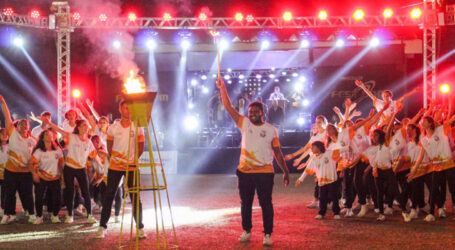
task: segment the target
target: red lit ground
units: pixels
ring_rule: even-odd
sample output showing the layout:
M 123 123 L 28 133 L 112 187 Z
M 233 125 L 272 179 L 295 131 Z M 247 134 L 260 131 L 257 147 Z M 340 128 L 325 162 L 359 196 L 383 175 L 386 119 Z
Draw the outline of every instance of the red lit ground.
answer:
M 392 216 L 388 216 L 386 222 L 376 222 L 376 214 L 371 211 L 364 219 L 352 218 L 333 221 L 330 209 L 324 221 L 313 220 L 317 212 L 304 206 L 311 200 L 314 183 L 309 178 L 299 189 L 292 186 L 284 188 L 282 184 L 281 175 L 276 175 L 273 199 L 275 210 L 275 228 L 272 236 L 274 249 L 319 249 L 323 248 L 376 249 L 450 249 L 455 247 L 455 223 L 451 208 L 448 208 L 450 218 L 430 223 L 423 222 L 421 214 L 420 219 L 404 224 L 398 211 Z M 182 175 L 168 177 L 170 193 L 180 249 L 262 249 L 262 216 L 257 200 L 253 212 L 253 226 L 251 242 L 246 244 L 240 243 L 236 240 L 241 233 L 239 202 L 236 186 L 236 177 L 232 175 Z M 54 225 L 49 223 L 49 219 L 42 225 L 32 225 L 25 223 L 24 216 L 19 216 L 19 222 L 9 225 L 0 225 L 0 249 L 118 249 L 119 224 L 110 223 L 107 237 L 103 239 L 95 239 L 97 224 L 92 226 L 84 224 L 82 218 L 76 216 L 73 225 L 60 224 Z M 148 239 L 141 241 L 144 249 L 149 249 L 154 240 L 154 218 L 152 193 L 144 193 L 144 221 Z M 291 178 L 292 185 L 298 176 L 294 174 Z M 66 211 L 61 211 L 61 219 Z M 99 214 L 95 213 L 95 217 L 99 220 Z

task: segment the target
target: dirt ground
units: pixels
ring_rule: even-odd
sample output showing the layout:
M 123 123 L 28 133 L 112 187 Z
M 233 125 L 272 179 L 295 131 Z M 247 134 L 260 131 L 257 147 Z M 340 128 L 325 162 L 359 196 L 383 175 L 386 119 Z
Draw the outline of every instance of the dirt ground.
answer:
M 297 188 L 293 185 L 298 176 L 291 175 L 291 185 L 284 189 L 281 175 L 276 175 L 273 199 L 275 214 L 273 240 L 273 249 L 332 249 L 336 248 L 355 249 L 449 249 L 455 248 L 455 224 L 450 197 L 447 202 L 449 218 L 430 223 L 423 222 L 423 214 L 416 220 L 409 223 L 404 223 L 398 210 L 383 222 L 376 222 L 376 215 L 372 210 L 363 218 L 344 218 L 338 221 L 334 221 L 330 209 L 324 221 L 314 220 L 317 210 L 306 208 L 306 204 L 311 201 L 314 183 L 311 179 L 307 179 L 304 184 Z M 237 192 L 235 175 L 168 175 L 168 183 L 179 248 L 184 249 L 262 249 L 262 215 L 257 199 L 254 204 L 252 237 L 250 243 L 239 243 L 237 239 L 241 232 L 240 203 Z M 19 221 L 9 225 L 0 225 L 0 249 L 114 249 L 119 247 L 120 223 L 113 223 L 112 216 L 109 224 L 107 237 L 103 239 L 95 239 L 98 224 L 92 225 L 84 224 L 84 218 L 76 216 L 74 224 L 50 224 L 49 215 L 45 216 L 45 223 L 41 225 L 33 225 L 26 223 L 24 215 L 19 213 Z M 140 241 L 141 249 L 153 249 L 156 242 L 154 205 L 152 192 L 143 192 L 144 222 L 148 238 Z M 163 213 L 167 239 L 173 239 L 168 209 L 164 207 Z M 129 238 L 130 223 L 125 223 L 123 237 Z M 125 221 L 131 221 L 130 209 L 127 208 Z M 63 221 L 66 211 L 62 209 L 60 216 Z M 99 212 L 94 215 L 99 220 Z M 16 211 L 20 211 L 19 205 Z

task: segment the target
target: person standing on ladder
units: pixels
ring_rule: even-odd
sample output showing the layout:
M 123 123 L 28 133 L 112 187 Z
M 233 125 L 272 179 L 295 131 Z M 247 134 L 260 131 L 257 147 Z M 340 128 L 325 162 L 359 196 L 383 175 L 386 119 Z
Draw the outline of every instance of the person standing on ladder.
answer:
M 100 222 L 97 237 L 100 238 L 104 238 L 107 232 L 107 224 L 111 214 L 112 204 L 122 178 L 126 173 L 128 167 L 129 174 L 127 182 L 128 188 L 133 187 L 134 181 L 134 170 L 137 166 L 134 165 L 136 139 L 136 129 L 131 121 L 129 109 L 127 104 L 124 100 L 119 103 L 119 111 L 121 115 L 121 119 L 110 126 L 107 132 L 107 148 L 110 155 L 110 160 L 107 177 L 107 185 L 105 193 L 105 198 L 103 203 Z M 143 239 L 147 237 L 143 229 L 144 227 L 142 221 L 142 204 L 139 200 L 139 218 L 137 218 L 137 204 L 135 194 L 131 193 L 131 200 L 133 204 L 133 214 L 139 229 L 139 238 Z M 137 137 L 138 147 L 138 159 L 144 150 L 145 137 L 143 128 L 139 128 Z M 135 186 L 139 186 L 138 182 Z
M 217 86 L 221 92 L 222 102 L 230 116 L 240 129 L 242 136 L 240 162 L 237 171 L 239 192 L 241 201 L 241 212 L 243 232 L 239 239 L 240 242 L 248 242 L 251 236 L 252 222 L 252 207 L 255 191 L 257 192 L 260 205 L 262 209 L 263 216 L 264 234 L 263 245 L 268 246 L 272 245 L 271 234 L 273 230 L 273 221 L 274 213 L 272 201 L 272 193 L 274 182 L 274 175 L 273 160 L 275 155 L 278 164 L 284 173 L 283 177 L 284 185 L 287 186 L 289 182 L 289 172 L 280 147 L 278 132 L 276 128 L 263 120 L 264 114 L 264 106 L 262 102 L 256 101 L 249 104 L 248 111 L 248 118 L 241 115 L 233 106 L 229 98 L 227 90 L 220 75 L 217 80 Z

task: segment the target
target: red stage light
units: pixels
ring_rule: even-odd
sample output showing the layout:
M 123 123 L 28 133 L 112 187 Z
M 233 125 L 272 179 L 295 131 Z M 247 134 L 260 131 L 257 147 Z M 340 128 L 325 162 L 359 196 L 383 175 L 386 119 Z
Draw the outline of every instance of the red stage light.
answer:
M 206 21 L 208 17 L 207 16 L 205 13 L 200 13 L 199 16 L 199 20 L 202 21 Z
M 327 20 L 328 16 L 328 15 L 327 11 L 323 10 L 321 10 L 320 12 L 319 10 L 318 17 L 319 19 L 323 21 Z
M 244 16 L 243 15 L 242 13 L 238 12 L 235 14 L 235 20 L 239 22 L 243 21 Z
M 3 13 L 4 15 L 9 17 L 13 15 L 14 13 L 14 11 L 12 7 L 7 7 L 3 9 Z
M 246 16 L 246 20 L 249 24 L 250 23 L 254 21 L 254 19 L 253 15 L 250 14 Z
M 442 94 L 446 94 L 450 93 L 451 89 L 449 84 L 445 83 L 443 84 L 441 84 L 439 88 L 439 89 Z
M 38 19 L 40 17 L 40 13 L 39 10 L 32 10 L 30 14 L 31 18 L 36 19 Z
M 107 15 L 103 13 L 104 14 L 100 14 L 99 16 L 99 20 L 103 22 L 107 20 Z
M 413 19 L 419 19 L 422 15 L 422 10 L 419 8 L 413 8 L 410 13 L 410 17 Z
M 77 89 L 73 89 L 72 94 L 73 98 L 76 98 L 77 99 L 81 97 L 81 92 L 80 90 L 76 88 Z
M 166 13 L 163 14 L 163 19 L 166 21 L 170 21 L 172 18 L 171 14 L 166 12 Z
M 133 22 L 137 19 L 137 17 L 135 13 L 134 12 L 130 12 L 128 15 L 128 19 Z
M 74 12 L 72 16 L 73 20 L 77 21 L 80 20 L 81 16 L 79 12 Z
M 393 10 L 389 8 L 388 8 L 384 10 L 383 14 L 384 18 L 385 18 L 387 19 L 392 17 L 393 15 Z
M 354 20 L 358 21 L 362 20 L 365 16 L 365 12 L 363 10 L 359 9 L 357 9 L 353 14 L 353 16 Z
M 288 11 L 284 12 L 283 16 L 283 20 L 286 22 L 290 22 L 292 20 L 293 16 L 292 12 Z

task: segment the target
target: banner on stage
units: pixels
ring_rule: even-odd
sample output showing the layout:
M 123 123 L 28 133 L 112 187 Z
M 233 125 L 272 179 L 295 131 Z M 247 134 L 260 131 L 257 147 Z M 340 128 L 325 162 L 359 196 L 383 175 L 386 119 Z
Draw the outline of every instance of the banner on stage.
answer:
M 168 174 L 177 174 L 177 165 L 178 151 L 160 151 L 162 161 L 164 168 L 165 173 Z M 149 159 L 149 152 L 145 150 L 140 158 L 140 162 L 150 162 Z M 150 170 L 146 167 L 142 167 L 140 170 L 141 174 L 151 174 Z M 153 155 L 155 163 L 159 163 L 158 151 L 153 151 Z M 158 171 L 161 171 L 158 166 Z

